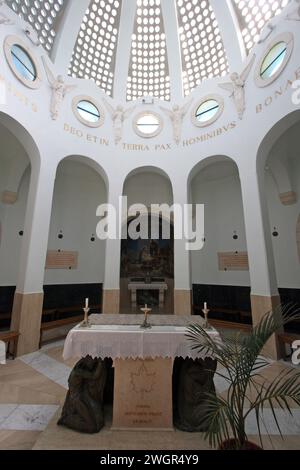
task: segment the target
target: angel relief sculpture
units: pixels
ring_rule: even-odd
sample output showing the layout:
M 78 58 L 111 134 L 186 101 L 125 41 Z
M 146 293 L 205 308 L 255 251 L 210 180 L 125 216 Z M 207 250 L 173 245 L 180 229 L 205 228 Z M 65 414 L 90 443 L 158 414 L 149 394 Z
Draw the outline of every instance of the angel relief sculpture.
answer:
M 57 120 L 62 103 L 67 93 L 76 87 L 76 85 L 65 85 L 64 79 L 62 75 L 58 75 L 56 78 L 48 66 L 44 57 L 43 58 L 43 62 L 49 84 L 52 90 L 52 94 L 50 108 L 50 112 L 52 120 Z
M 232 97 L 238 114 L 239 119 L 242 119 L 246 108 L 245 91 L 245 87 L 246 81 L 252 68 L 256 56 L 253 54 L 252 58 L 246 67 L 240 75 L 235 72 L 230 75 L 231 81 L 232 82 L 222 83 L 218 86 L 230 92 L 230 97 Z
M 295 0 L 295 3 L 299 5 L 285 17 L 287 18 L 285 19 L 295 21 L 300 21 L 300 0 Z
M 172 110 L 162 107 L 159 108 L 170 118 L 173 128 L 173 138 L 177 145 L 179 145 L 181 137 L 182 124 L 184 116 L 185 116 L 192 102 L 192 100 L 191 100 L 183 106 L 181 107 L 178 105 L 174 105 L 172 109 Z
M 136 107 L 134 106 L 124 110 L 123 106 L 119 105 L 115 108 L 112 107 L 110 103 L 104 99 L 103 98 L 104 105 L 105 103 L 106 108 L 110 115 L 113 122 L 114 134 L 115 139 L 115 143 L 117 146 L 122 139 L 124 121 L 129 117 Z
M 0 13 L 0 25 L 12 25 L 15 23 L 7 17 L 4 13 Z M 5 0 L 0 0 L 0 8 L 5 5 Z

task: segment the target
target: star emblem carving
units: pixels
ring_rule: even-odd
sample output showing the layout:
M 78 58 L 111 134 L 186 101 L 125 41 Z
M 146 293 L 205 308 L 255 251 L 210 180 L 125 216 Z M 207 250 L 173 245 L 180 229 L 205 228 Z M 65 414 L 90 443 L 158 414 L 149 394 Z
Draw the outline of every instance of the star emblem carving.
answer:
M 141 398 L 144 399 L 145 394 L 152 392 L 154 389 L 156 372 L 151 373 L 147 370 L 144 361 L 136 373 L 131 373 L 131 381 L 130 381 L 133 391 L 141 395 Z

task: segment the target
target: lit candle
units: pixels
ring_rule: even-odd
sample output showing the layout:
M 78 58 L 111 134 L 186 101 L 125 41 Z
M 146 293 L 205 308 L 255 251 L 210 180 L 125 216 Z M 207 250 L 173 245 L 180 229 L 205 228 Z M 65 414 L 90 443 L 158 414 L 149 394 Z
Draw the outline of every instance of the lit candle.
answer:
M 85 300 L 85 308 L 88 308 L 89 300 L 87 297 Z
M 207 302 L 204 302 L 204 310 L 207 310 Z

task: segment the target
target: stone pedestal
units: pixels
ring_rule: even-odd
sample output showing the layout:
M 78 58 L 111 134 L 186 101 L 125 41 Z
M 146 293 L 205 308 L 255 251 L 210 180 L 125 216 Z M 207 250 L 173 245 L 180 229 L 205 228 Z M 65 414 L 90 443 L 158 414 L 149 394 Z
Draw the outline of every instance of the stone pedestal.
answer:
M 15 293 L 12 315 L 11 330 L 16 331 L 20 333 L 17 350 L 17 356 L 19 356 L 39 350 L 40 333 L 43 301 L 43 293 L 23 294 L 19 293 Z
M 175 291 L 174 289 L 174 311 L 175 315 L 190 315 L 192 314 L 191 301 L 191 291 L 189 290 L 180 290 L 176 289 Z
M 270 296 L 272 297 L 265 296 L 251 295 L 252 318 L 254 326 L 259 323 L 262 317 L 269 311 L 274 310 L 280 306 L 280 296 Z M 275 334 L 270 339 L 266 344 L 263 350 L 263 355 L 275 360 L 278 360 L 284 357 L 284 352 L 281 348 L 278 340 Z
M 103 300 L 102 313 L 107 314 L 119 314 L 120 312 L 120 290 L 118 289 L 112 290 L 104 289 L 103 292 Z
M 113 420 L 113 429 L 135 429 L 158 430 L 173 430 L 172 380 L 173 364 L 173 359 L 135 359 L 124 360 L 118 359 L 114 361 L 115 372 L 114 393 Z

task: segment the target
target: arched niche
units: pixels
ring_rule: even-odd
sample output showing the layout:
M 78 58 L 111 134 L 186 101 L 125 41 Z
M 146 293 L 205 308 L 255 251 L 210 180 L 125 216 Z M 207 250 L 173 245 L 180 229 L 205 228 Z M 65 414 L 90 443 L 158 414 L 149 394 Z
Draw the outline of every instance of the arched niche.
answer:
M 168 285 L 163 304 L 159 306 L 159 296 L 158 291 L 152 292 L 148 289 L 143 292 L 138 292 L 137 307 L 133 310 L 138 312 L 143 302 L 151 304 L 155 313 L 169 314 L 173 313 L 174 267 L 174 243 L 173 216 L 172 212 L 160 212 L 157 207 L 165 204 L 171 207 L 173 203 L 173 191 L 170 179 L 161 169 L 154 167 L 141 167 L 130 173 L 125 180 L 122 195 L 127 197 L 127 207 L 138 204 L 142 205 L 136 215 L 127 217 L 125 221 L 123 230 L 124 238 L 121 244 L 120 289 L 121 293 L 120 297 L 121 313 L 133 312 L 131 297 L 128 288 L 130 281 L 145 282 L 162 282 Z M 137 223 L 137 218 L 140 223 L 148 228 L 148 232 L 144 239 L 140 238 L 136 240 L 131 239 L 128 229 L 132 223 L 140 227 Z M 150 230 L 156 228 L 156 237 Z
M 258 172 L 262 182 L 261 186 L 266 203 L 269 226 L 272 242 L 271 247 L 275 263 L 275 271 L 278 290 L 283 304 L 290 302 L 300 304 L 300 279 L 299 236 L 300 188 L 300 162 L 299 157 L 300 111 L 295 111 L 284 118 L 271 129 L 260 146 L 258 158 Z M 261 162 L 265 162 L 264 170 L 261 169 Z
M 201 250 L 192 252 L 191 259 L 191 274 L 193 289 L 193 305 L 195 314 L 201 314 L 204 302 L 207 302 L 211 311 L 210 317 L 225 321 L 233 321 L 239 323 L 251 323 L 250 284 L 242 195 L 238 168 L 234 160 L 224 155 L 217 155 L 203 159 L 192 170 L 188 179 L 188 191 L 192 205 L 204 204 L 204 244 Z
M 0 252 L 0 328 L 9 328 L 11 317 L 14 295 L 19 275 L 24 234 L 31 228 L 26 229 L 26 215 L 28 198 L 30 193 L 30 183 L 32 171 L 39 172 L 40 156 L 38 148 L 34 140 L 26 129 L 18 122 L 1 111 L 0 116 L 0 139 L 1 143 L 0 158 L 0 221 L 1 229 Z
M 95 306 L 95 311 L 100 312 L 101 307 L 102 287 L 104 280 L 105 256 L 105 241 L 98 239 L 96 229 L 99 220 L 96 215 L 97 207 L 101 204 L 107 203 L 108 180 L 103 168 L 88 157 L 75 155 L 67 157 L 61 160 L 57 168 L 53 199 L 46 266 L 44 281 L 44 311 L 54 308 L 61 312 L 60 317 L 64 318 L 67 309 L 73 309 L 72 314 L 80 313 L 84 304 L 85 298 L 90 298 L 90 306 Z

